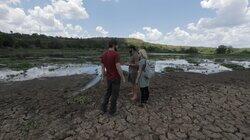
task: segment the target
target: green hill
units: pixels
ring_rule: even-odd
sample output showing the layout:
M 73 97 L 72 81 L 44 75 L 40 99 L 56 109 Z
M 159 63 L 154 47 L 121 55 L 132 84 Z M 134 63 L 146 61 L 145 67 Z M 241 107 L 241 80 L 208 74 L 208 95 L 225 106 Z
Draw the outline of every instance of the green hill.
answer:
M 75 38 L 55 37 L 42 35 L 34 34 L 30 35 L 26 34 L 14 33 L 6 33 L 0 32 L 0 48 L 6 49 L 7 48 L 31 48 L 52 49 L 86 49 L 101 50 L 106 48 L 108 41 L 112 39 L 116 39 L 117 40 L 121 50 L 125 50 L 127 49 L 129 45 L 133 45 L 139 48 L 143 48 L 150 52 L 173 52 L 177 53 L 189 48 L 190 47 L 178 46 L 174 46 L 158 44 L 149 43 L 138 39 L 128 38 Z
M 26 49 L 30 48 L 33 49 L 79 49 L 96 51 L 102 51 L 107 48 L 108 42 L 112 39 L 116 39 L 118 42 L 120 51 L 127 51 L 129 45 L 133 45 L 137 47 L 137 48 L 141 48 L 145 49 L 149 52 L 155 52 L 178 53 L 195 54 L 212 55 L 216 53 L 216 48 L 201 47 L 183 46 L 177 46 L 158 44 L 149 43 L 142 40 L 130 38 L 107 38 L 109 37 L 103 38 L 100 37 L 96 38 L 77 38 L 55 37 L 43 35 L 33 34 L 32 35 L 16 33 L 6 33 L 0 32 L 0 49 L 21 49 L 19 48 Z M 249 55 L 250 49 L 233 49 L 232 54 L 245 54 Z

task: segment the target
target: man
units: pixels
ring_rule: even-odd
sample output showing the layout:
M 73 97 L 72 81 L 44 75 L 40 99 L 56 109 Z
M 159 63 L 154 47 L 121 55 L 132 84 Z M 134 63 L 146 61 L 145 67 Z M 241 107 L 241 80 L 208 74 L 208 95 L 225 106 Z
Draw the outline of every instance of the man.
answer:
M 135 46 L 132 45 L 128 48 L 130 48 L 130 57 L 131 55 L 129 62 L 129 73 L 128 80 L 132 85 L 132 91 L 133 97 L 130 99 L 134 101 L 138 99 L 138 94 L 137 96 L 138 90 L 138 88 L 135 81 L 136 81 L 137 76 L 139 67 L 139 59 L 138 52 Z
M 114 40 L 113 40 L 109 42 L 109 49 L 101 56 L 102 70 L 104 76 L 106 76 L 107 82 L 107 91 L 105 95 L 104 96 L 103 101 L 101 107 L 102 112 L 105 113 L 107 112 L 107 107 L 109 102 L 110 96 L 111 98 L 111 103 L 109 111 L 109 114 L 112 115 L 116 112 L 117 101 L 119 94 L 121 79 L 124 83 L 125 81 L 125 80 L 122 69 L 121 68 L 119 52 L 118 54 L 117 49 L 118 46 L 116 41 Z

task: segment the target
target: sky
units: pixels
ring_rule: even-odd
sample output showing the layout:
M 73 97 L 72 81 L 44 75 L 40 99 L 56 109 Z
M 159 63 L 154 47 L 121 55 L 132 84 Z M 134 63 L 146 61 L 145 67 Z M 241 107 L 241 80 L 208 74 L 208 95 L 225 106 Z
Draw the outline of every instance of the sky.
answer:
M 0 31 L 6 32 L 10 31 L 29 34 L 36 33 L 54 36 L 85 38 L 94 37 L 125 37 L 141 39 L 148 42 L 175 45 L 201 46 L 210 47 L 216 47 L 219 45 L 231 45 L 238 48 L 250 48 L 250 0 L 0 0 Z

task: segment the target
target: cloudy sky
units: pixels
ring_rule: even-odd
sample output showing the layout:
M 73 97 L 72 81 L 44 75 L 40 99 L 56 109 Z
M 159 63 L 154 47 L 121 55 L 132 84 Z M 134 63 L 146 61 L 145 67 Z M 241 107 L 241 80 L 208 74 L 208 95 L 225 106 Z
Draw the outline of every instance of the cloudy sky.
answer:
M 123 37 L 138 38 L 149 42 L 176 45 L 206 46 L 211 47 L 216 47 L 221 44 L 230 45 L 237 47 L 250 47 L 250 0 L 0 0 L 0 31 L 7 32 L 11 31 L 31 34 L 34 33 L 40 33 L 53 36 L 78 37 L 84 38 L 89 37 Z

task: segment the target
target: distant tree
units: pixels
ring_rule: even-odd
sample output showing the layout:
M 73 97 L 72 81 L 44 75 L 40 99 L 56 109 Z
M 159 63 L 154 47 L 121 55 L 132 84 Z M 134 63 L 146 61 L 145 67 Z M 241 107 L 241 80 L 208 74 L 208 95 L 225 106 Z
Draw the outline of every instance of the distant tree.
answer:
M 49 48 L 54 49 L 58 49 L 62 48 L 62 44 L 58 41 L 59 40 L 53 39 L 48 45 Z
M 3 36 L 4 35 L 0 34 L 0 48 L 4 47 L 3 46 Z
M 35 42 L 35 46 L 39 48 L 42 48 L 42 44 L 40 39 L 36 39 Z
M 233 52 L 233 47 L 232 46 L 228 46 L 227 49 L 227 54 L 229 54 Z
M 188 48 L 190 49 L 185 50 L 185 53 L 194 54 L 198 54 L 199 53 L 197 48 L 193 47 Z
M 186 53 L 186 52 L 185 48 L 180 47 L 182 48 L 180 48 L 180 53 Z
M 8 35 L 4 35 L 3 37 L 3 41 L 2 44 L 3 42 L 3 47 L 13 47 L 14 45 L 14 40 L 12 36 L 7 34 Z
M 15 45 L 16 48 L 28 48 L 29 44 L 28 45 L 27 41 L 25 41 L 21 39 L 22 40 L 18 40 Z
M 231 46 L 219 45 L 221 46 L 218 46 L 217 50 L 216 48 L 216 53 L 219 54 L 228 54 L 233 52 L 233 47 Z

